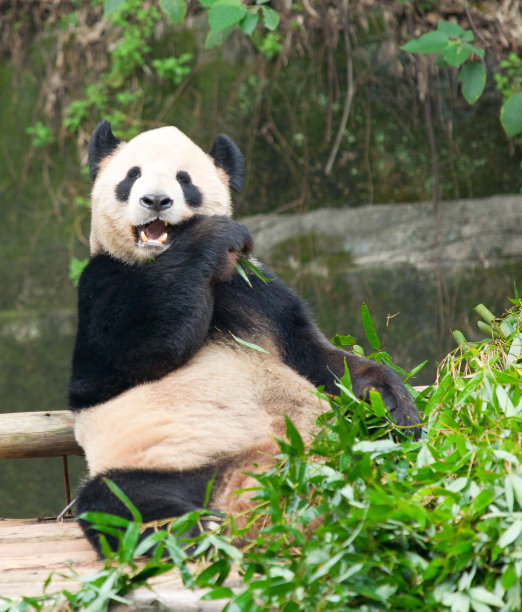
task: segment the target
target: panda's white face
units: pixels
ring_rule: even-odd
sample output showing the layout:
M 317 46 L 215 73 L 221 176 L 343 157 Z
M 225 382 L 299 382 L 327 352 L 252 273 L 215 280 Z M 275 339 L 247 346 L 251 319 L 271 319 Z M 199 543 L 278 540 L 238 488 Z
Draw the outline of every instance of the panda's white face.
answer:
M 136 263 L 145 262 L 166 250 L 171 244 L 171 229 L 181 222 L 197 214 L 214 215 L 231 215 L 231 203 L 228 174 L 207 154 L 177 128 L 169 126 L 142 133 L 127 143 L 114 140 L 114 148 L 106 155 L 98 154 L 92 197 L 91 255 L 105 252 L 125 262 Z

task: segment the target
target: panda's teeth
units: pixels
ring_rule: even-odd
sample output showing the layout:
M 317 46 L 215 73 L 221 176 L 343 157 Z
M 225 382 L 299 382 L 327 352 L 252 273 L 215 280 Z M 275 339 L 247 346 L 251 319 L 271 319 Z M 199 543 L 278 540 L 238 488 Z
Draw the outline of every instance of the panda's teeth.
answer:
M 145 243 L 149 241 L 149 240 L 144 230 L 141 230 L 140 237 L 141 241 Z
M 166 232 L 165 232 L 160 236 L 159 241 L 162 245 L 163 244 L 165 243 L 168 237 L 168 233 Z

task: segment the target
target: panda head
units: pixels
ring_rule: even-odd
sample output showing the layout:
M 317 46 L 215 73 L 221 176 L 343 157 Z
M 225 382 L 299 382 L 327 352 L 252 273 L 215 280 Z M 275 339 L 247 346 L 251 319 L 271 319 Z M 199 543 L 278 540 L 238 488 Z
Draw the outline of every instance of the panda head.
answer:
M 232 215 L 230 189 L 240 192 L 243 181 L 243 158 L 237 146 L 225 135 L 218 135 L 208 155 L 177 128 L 172 126 L 155 129 L 140 134 L 128 142 L 124 142 L 115 137 L 108 121 L 103 121 L 96 127 L 89 144 L 89 166 L 91 178 L 94 182 L 92 193 L 92 217 L 90 242 L 91 254 L 107 253 L 120 260 L 129 263 L 145 262 L 165 251 L 171 244 L 173 227 L 197 214 L 212 215 Z

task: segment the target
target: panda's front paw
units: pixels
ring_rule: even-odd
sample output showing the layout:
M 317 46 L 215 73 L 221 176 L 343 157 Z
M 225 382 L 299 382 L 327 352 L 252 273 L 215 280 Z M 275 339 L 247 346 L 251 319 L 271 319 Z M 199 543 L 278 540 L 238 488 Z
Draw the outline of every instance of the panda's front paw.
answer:
M 353 389 L 357 396 L 367 400 L 371 389 L 377 390 L 380 394 L 388 409 L 389 414 L 394 423 L 406 433 L 416 439 L 420 438 L 422 433 L 420 416 L 410 394 L 395 372 L 385 365 L 367 362 L 364 367 L 360 366 L 356 376 L 352 376 Z
M 213 220 L 213 243 L 214 247 L 212 255 L 213 273 L 212 280 L 216 282 L 224 281 L 230 279 L 234 272 L 239 259 L 243 256 L 249 255 L 253 248 L 253 240 L 247 228 L 227 217 L 211 217 Z
M 182 253 L 189 257 L 191 265 L 199 265 L 211 282 L 217 282 L 230 279 L 240 257 L 248 255 L 253 250 L 253 240 L 247 228 L 226 216 L 217 216 L 196 215 L 189 220 L 180 224 L 176 229 L 176 234 L 169 249 L 170 253 L 169 257 L 176 258 Z

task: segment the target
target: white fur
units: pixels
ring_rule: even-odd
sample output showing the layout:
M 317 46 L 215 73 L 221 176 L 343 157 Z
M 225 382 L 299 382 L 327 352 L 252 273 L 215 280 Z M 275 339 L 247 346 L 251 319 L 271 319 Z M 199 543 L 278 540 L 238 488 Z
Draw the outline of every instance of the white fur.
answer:
M 134 228 L 159 218 L 173 226 L 196 214 L 217 215 L 231 215 L 231 202 L 226 173 L 216 167 L 212 158 L 176 127 L 168 126 L 142 133 L 127 143 L 120 144 L 112 154 L 102 161 L 92 191 L 92 219 L 90 243 L 92 256 L 103 251 L 123 261 L 130 263 L 144 262 L 155 255 L 154 249 L 138 247 Z M 176 176 L 180 170 L 187 172 L 202 194 L 202 205 L 195 208 L 187 204 Z M 150 194 L 160 194 L 168 196 L 174 201 L 173 206 L 159 215 L 141 206 L 139 202 L 141 197 Z M 115 189 L 133 166 L 139 166 L 142 175 L 134 182 L 127 204 L 120 202 L 116 196 Z
M 94 476 L 111 468 L 129 468 L 186 470 L 213 464 L 226 457 L 232 462 L 235 455 L 252 453 L 263 447 L 274 448 L 273 437 L 283 438 L 285 430 L 284 413 L 289 416 L 305 438 L 313 431 L 316 418 L 327 407 L 310 390 L 312 384 L 281 362 L 277 354 L 264 354 L 251 349 L 223 344 L 207 344 L 185 365 L 158 381 L 139 385 L 105 403 L 78 413 L 75 420 L 75 434 L 86 455 L 90 475 Z

